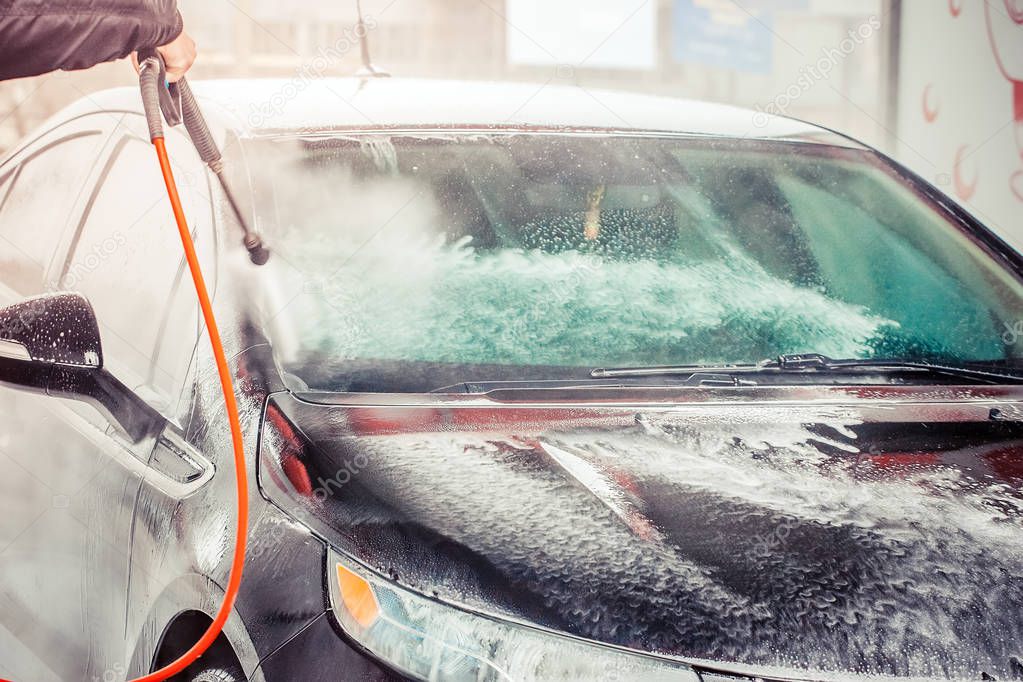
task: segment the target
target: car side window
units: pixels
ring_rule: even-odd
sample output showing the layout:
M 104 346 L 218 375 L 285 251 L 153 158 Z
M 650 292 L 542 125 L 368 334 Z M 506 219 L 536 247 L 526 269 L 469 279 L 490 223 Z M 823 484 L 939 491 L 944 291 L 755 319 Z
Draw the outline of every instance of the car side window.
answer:
M 0 277 L 6 285 L 26 296 L 38 294 L 47 290 L 46 273 L 70 217 L 70 213 L 102 148 L 105 138 L 99 131 L 84 131 L 46 145 L 22 160 L 4 176 L 0 195 Z
M 178 232 L 151 144 L 130 135 L 119 141 L 78 231 L 62 280 L 64 288 L 79 291 L 92 302 L 100 327 L 106 367 L 118 378 L 167 415 L 176 408 L 182 381 L 198 335 L 198 310 L 194 295 L 188 300 L 181 301 L 183 258 Z M 175 167 L 175 176 L 186 214 L 196 235 L 209 231 L 210 215 L 203 174 L 190 165 Z M 176 163 L 189 163 L 192 159 L 184 153 L 175 155 Z
M 157 393 L 167 396 L 168 415 L 178 414 L 180 409 L 187 408 L 178 403 L 192 367 L 195 348 L 202 330 L 197 298 L 186 262 L 181 261 L 164 323 L 164 332 L 160 334 L 154 355 L 155 361 L 150 370 L 150 381 Z M 193 238 L 198 246 L 203 237 L 197 233 Z M 208 274 L 210 269 L 203 263 L 204 272 Z

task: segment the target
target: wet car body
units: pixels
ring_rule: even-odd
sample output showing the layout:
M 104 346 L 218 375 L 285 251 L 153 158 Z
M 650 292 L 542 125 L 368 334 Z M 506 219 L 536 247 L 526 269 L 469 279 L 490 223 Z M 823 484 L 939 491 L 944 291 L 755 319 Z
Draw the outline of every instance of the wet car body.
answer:
M 986 624 L 970 636 L 972 613 L 998 619 L 1003 632 L 1018 632 L 1016 552 L 1006 545 L 990 552 L 980 546 L 1010 539 L 947 526 L 908 502 L 948 476 L 956 492 L 943 500 L 984 520 L 986 504 L 1014 518 L 1019 512 L 1019 424 L 990 418 L 1000 399 L 991 393 L 976 403 L 951 401 L 939 391 L 774 390 L 766 388 L 705 404 L 698 395 L 651 391 L 634 403 L 616 404 L 605 397 L 545 408 L 542 401 L 520 405 L 512 398 L 442 406 L 311 404 L 291 397 L 271 405 L 305 424 L 346 422 L 345 436 L 322 445 L 309 428 L 311 442 L 337 453 L 337 463 L 360 472 L 340 495 L 347 514 L 320 529 L 336 547 L 351 546 L 417 589 L 425 572 L 433 589 L 540 625 L 579 636 L 701 661 L 708 667 L 736 671 L 777 666 L 777 659 L 756 660 L 756 652 L 792 651 L 791 670 L 776 673 L 779 679 L 814 677 L 794 670 L 817 655 L 816 667 L 847 660 L 849 636 L 875 640 L 879 657 L 854 663 L 891 675 L 942 676 L 972 657 L 971 666 L 988 670 L 1005 660 L 1003 675 L 1017 673 L 1014 644 L 983 654 Z M 978 636 L 969 650 L 952 653 L 943 646 L 948 634 L 936 627 L 933 641 L 898 622 L 905 610 L 941 625 L 949 612 L 908 606 L 929 590 L 960 594 L 962 637 Z M 925 658 L 893 667 L 887 645 L 929 652 Z M 407 452 L 396 472 L 374 465 L 376 449 Z M 557 549 L 537 546 L 536 537 L 560 531 Z M 651 453 L 664 453 L 681 473 L 666 474 Z M 433 458 L 433 449 L 457 454 L 458 467 Z M 451 565 L 423 570 L 419 562 L 434 561 L 443 554 Z M 808 480 L 768 480 L 791 476 L 793 461 Z M 504 493 L 499 504 L 488 482 L 497 478 Z M 601 614 L 579 624 L 577 609 Z M 282 495 L 287 483 L 265 484 Z M 748 665 L 720 665 L 723 656 Z M 908 571 L 893 581 L 894 567 Z
M 848 679 L 851 672 L 908 677 L 1023 677 L 1023 554 L 1018 549 L 1023 478 L 1023 387 L 941 379 L 922 383 L 862 371 L 802 384 L 755 377 L 746 385 L 704 386 L 668 378 L 516 383 L 514 375 L 458 386 L 458 371 L 444 391 L 302 391 L 280 366 L 274 326 L 250 306 L 262 274 L 235 264 L 238 234 L 218 194 L 182 138 L 172 150 L 178 172 L 203 186 L 196 229 L 209 231 L 200 248 L 215 272 L 218 309 L 242 403 L 249 463 L 251 536 L 244 585 L 224 636 L 208 660 L 235 663 L 249 680 L 423 678 L 382 641 L 368 647 L 339 614 L 336 564 L 385 582 L 420 607 L 483 615 L 552 641 L 671 662 L 663 679 Z M 21 679 L 85 679 L 137 675 L 168 661 L 190 645 L 219 604 L 230 558 L 234 498 L 228 432 L 202 337 L 185 364 L 186 389 L 152 437 L 129 443 L 109 424 L 76 403 L 3 388 L 5 452 L 19 473 L 10 485 L 34 488 L 30 503 L 12 507 L 3 569 L 0 672 Z M 763 131 L 736 110 L 690 105 L 664 111 L 661 100 L 611 99 L 616 115 L 559 95 L 553 108 L 512 115 L 500 108 L 525 93 L 510 87 L 496 105 L 466 85 L 444 85 L 454 102 L 434 93 L 434 84 L 338 81 L 343 97 L 318 90 L 279 111 L 261 106 L 279 92 L 276 84 L 222 83 L 200 89 L 217 135 L 309 136 L 442 129 L 713 136 L 782 139 L 794 145 L 860 146 L 809 125 L 777 118 Z M 61 114 L 41 137 L 99 116 L 105 137 L 96 158 L 104 163 L 142 123 L 134 92 L 113 90 Z M 959 221 L 960 229 L 1009 270 L 1019 271 L 1019 256 L 940 194 L 900 168 L 899 172 Z M 53 280 L 73 275 L 74 238 L 63 237 L 52 262 Z M 90 204 L 88 185 L 67 223 L 80 233 Z M 232 170 L 240 188 L 261 172 L 237 155 Z M 43 143 L 31 142 L 4 163 L 16 168 Z M 399 103 L 433 92 L 414 115 Z M 49 588 L 56 602 L 42 610 L 33 595 Z M 629 677 L 639 668 L 608 668 L 602 678 Z M 38 455 L 40 432 L 60 446 Z M 8 286 L 4 306 L 30 292 Z M 107 172 L 100 167 L 89 180 L 100 187 Z M 568 672 L 548 662 L 548 680 Z M 686 111 L 693 128 L 677 130 Z M 398 371 L 395 386 L 414 373 Z

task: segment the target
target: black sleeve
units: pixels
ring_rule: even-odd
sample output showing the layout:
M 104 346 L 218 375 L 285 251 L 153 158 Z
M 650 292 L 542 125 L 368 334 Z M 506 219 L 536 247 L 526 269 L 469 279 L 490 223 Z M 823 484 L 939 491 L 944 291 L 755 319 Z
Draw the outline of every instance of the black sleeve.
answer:
M 164 45 L 178 36 L 183 28 L 174 0 L 0 0 L 0 80 L 42 74 L 58 69 L 71 70 L 88 68 L 102 62 L 121 58 L 140 48 Z

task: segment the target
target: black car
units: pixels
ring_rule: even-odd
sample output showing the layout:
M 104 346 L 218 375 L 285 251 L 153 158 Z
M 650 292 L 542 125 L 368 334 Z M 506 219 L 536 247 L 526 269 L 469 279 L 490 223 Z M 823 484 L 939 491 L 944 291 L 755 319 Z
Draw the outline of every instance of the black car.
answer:
M 546 87 L 358 79 L 221 82 L 196 86 L 245 212 L 273 251 L 265 267 L 248 262 L 231 212 L 181 130 L 169 131 L 168 144 L 235 375 L 249 458 L 251 537 L 241 592 L 221 638 L 181 680 L 688 680 L 908 678 L 1023 680 L 1023 286 L 1020 256 L 941 192 L 873 149 L 812 125 L 716 105 Z M 233 548 L 234 476 L 224 404 L 136 90 L 94 94 L 58 115 L 0 164 L 0 677 L 16 680 L 123 680 L 167 664 L 197 640 L 220 604 Z

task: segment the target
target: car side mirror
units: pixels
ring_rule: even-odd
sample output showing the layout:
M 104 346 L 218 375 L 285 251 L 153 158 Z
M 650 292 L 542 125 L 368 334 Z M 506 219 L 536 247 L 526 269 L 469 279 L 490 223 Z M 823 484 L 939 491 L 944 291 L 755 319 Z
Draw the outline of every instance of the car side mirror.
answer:
M 123 430 L 134 443 L 159 432 L 163 425 L 163 418 L 131 390 L 105 370 L 98 323 L 92 306 L 86 298 L 76 293 L 55 293 L 32 298 L 0 310 L 0 384 L 51 396 L 75 399 L 92 404 Z
M 32 298 L 0 310 L 0 357 L 25 361 L 40 370 L 55 365 L 102 369 L 103 363 L 99 327 L 92 307 L 86 298 L 76 293 L 57 293 Z

